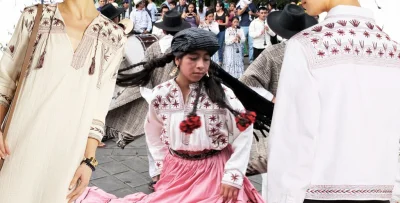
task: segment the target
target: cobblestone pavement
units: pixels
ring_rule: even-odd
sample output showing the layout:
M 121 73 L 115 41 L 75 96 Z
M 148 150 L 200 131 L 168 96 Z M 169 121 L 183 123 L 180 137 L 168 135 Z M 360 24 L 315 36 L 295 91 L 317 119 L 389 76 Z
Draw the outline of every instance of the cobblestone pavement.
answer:
M 114 139 L 106 142 L 107 146 L 104 148 L 97 149 L 96 157 L 99 162 L 99 165 L 93 174 L 91 179 L 90 186 L 96 186 L 109 193 L 111 193 L 119 197 L 123 197 L 129 194 L 139 192 L 143 192 L 147 194 L 151 192 L 147 185 L 151 180 L 148 173 L 148 164 L 145 139 L 141 137 L 128 145 L 124 150 L 120 149 L 116 144 Z M 249 178 L 257 190 L 260 192 L 262 181 L 260 174 Z M 245 68 L 248 68 L 248 58 L 245 58 Z
M 115 141 L 111 140 L 106 142 L 107 146 L 104 148 L 100 148 L 97 150 L 96 157 L 99 161 L 99 165 L 93 174 L 91 179 L 90 186 L 96 186 L 119 197 L 123 197 L 129 194 L 138 192 L 151 193 L 147 186 L 151 179 L 149 178 L 148 171 L 148 164 L 145 139 L 142 137 L 130 144 L 123 150 L 116 146 Z M 261 192 L 261 175 L 250 177 L 251 183 Z

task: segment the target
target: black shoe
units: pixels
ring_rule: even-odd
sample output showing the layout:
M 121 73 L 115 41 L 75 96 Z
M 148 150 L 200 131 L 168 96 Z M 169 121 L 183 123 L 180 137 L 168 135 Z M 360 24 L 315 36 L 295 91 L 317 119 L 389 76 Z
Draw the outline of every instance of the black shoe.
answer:
M 153 191 L 154 193 L 154 185 L 158 182 L 156 181 L 151 181 L 148 185 L 149 190 Z
M 248 57 L 250 55 L 246 54 L 245 53 L 244 57 Z

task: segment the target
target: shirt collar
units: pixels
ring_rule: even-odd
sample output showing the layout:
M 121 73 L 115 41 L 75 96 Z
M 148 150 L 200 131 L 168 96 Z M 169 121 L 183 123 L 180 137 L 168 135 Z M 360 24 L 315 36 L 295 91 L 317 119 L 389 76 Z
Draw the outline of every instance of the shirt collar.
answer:
M 352 6 L 339 5 L 331 9 L 328 13 L 326 18 L 325 19 L 340 17 L 346 16 L 350 18 L 352 17 L 363 18 L 367 19 L 370 21 L 374 21 L 374 16 L 372 11 L 368 9 L 360 7 Z

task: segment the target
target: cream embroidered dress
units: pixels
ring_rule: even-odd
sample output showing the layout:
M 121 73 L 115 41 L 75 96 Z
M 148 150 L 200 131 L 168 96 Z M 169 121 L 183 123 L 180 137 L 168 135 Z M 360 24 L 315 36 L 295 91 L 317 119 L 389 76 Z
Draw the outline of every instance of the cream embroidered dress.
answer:
M 122 29 L 102 15 L 94 19 L 85 31 L 81 42 L 75 52 L 66 33 L 66 28 L 61 15 L 56 5 L 45 5 L 34 50 L 28 74 L 16 108 L 7 139 L 12 154 L 6 160 L 0 174 L 0 203 L 58 203 L 67 202 L 68 186 L 83 157 L 88 137 L 101 140 L 104 132 L 104 121 L 115 86 L 116 71 L 122 58 L 123 45 L 126 41 Z M 0 105 L 8 106 L 12 100 L 15 89 L 15 83 L 21 67 L 37 10 L 36 6 L 26 8 L 23 12 L 14 34 L 0 63 Z

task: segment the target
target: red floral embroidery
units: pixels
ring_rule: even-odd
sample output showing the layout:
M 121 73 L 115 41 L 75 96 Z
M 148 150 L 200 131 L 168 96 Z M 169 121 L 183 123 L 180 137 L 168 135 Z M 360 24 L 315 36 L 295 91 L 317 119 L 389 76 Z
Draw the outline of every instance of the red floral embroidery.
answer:
M 360 23 L 360 21 L 353 19 L 355 20 L 351 20 L 350 22 L 354 27 L 358 27 Z
M 374 29 L 374 25 L 372 23 L 368 22 L 366 22 L 367 27 L 372 30 Z
M 390 57 L 393 58 L 395 54 L 394 54 L 392 50 L 389 54 Z
M 339 35 L 344 36 L 345 35 L 345 31 L 341 29 L 340 28 L 337 32 Z
M 312 31 L 317 32 L 321 32 L 322 30 L 322 26 L 316 26 L 312 28 Z
M 381 58 L 384 54 L 384 53 L 381 49 L 378 53 L 378 54 Z
M 237 174 L 231 174 L 231 179 L 234 183 L 235 182 L 239 179 L 239 175 Z
M 254 123 L 256 119 L 256 113 L 254 112 L 245 112 L 247 113 L 242 113 L 238 114 L 235 118 L 236 124 L 239 130 L 240 131 L 242 132 L 247 129 L 250 125 Z
M 201 126 L 201 121 L 199 116 L 195 115 L 189 115 L 186 120 L 185 120 L 180 123 L 180 130 L 186 134 L 188 135 L 192 134 L 193 131 Z
M 354 36 L 356 35 L 355 31 L 354 30 L 350 30 L 349 33 Z
M 368 48 L 366 51 L 367 54 L 370 55 L 372 54 L 372 52 L 371 48 Z
M 366 38 L 369 38 L 370 35 L 369 32 L 366 31 L 363 33 Z
M 209 117 L 209 120 L 213 122 L 215 122 L 217 118 L 215 117 L 217 116 L 213 115 Z
M 209 108 L 211 105 L 208 101 L 204 103 L 204 107 L 207 108 Z
M 175 88 L 171 91 L 175 94 L 179 91 L 177 90 L 179 89 Z
M 338 46 L 342 46 L 342 42 L 341 39 L 335 39 L 335 41 Z
M 327 41 L 326 40 L 323 44 L 326 49 L 328 50 L 329 48 L 329 42 Z
M 341 20 L 337 21 L 337 23 L 343 26 L 346 26 L 347 25 L 347 21 L 345 20 Z
M 376 27 L 377 27 L 379 31 L 383 31 L 383 30 L 380 26 L 376 25 Z
M 159 109 L 159 103 L 158 102 L 154 102 L 153 106 L 155 107 L 153 108 Z
M 324 57 L 325 56 L 325 52 L 321 50 L 319 51 L 318 51 L 317 55 L 321 57 Z
M 177 102 L 176 99 L 172 105 L 176 108 L 179 106 L 179 102 Z
M 8 47 L 10 48 L 9 49 L 11 53 L 14 53 L 15 47 L 16 46 L 12 45 Z
M 350 53 L 351 50 L 347 45 L 344 49 L 345 52 Z
M 331 32 L 326 32 L 324 36 L 328 37 L 332 37 L 333 35 L 333 33 Z
M 304 31 L 303 36 L 308 36 L 310 34 L 306 32 L 305 33 Z
M 317 44 L 319 41 L 320 40 L 316 38 L 312 38 L 311 41 L 312 43 Z
M 336 55 L 337 53 L 338 55 L 339 51 L 335 46 L 333 49 L 332 47 L 331 53 Z
M 331 29 L 333 29 L 335 25 L 334 23 L 333 23 L 329 23 L 324 26 Z
M 161 85 L 158 85 L 157 88 L 160 89 L 164 86 Z
M 162 117 L 161 117 L 163 121 L 167 120 L 167 119 L 166 115 L 162 115 Z
M 169 105 L 164 101 L 162 104 L 162 107 L 165 108 Z

